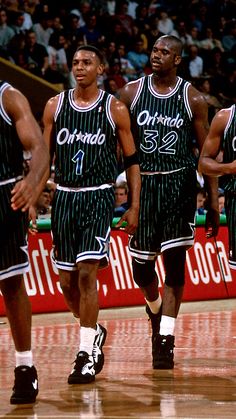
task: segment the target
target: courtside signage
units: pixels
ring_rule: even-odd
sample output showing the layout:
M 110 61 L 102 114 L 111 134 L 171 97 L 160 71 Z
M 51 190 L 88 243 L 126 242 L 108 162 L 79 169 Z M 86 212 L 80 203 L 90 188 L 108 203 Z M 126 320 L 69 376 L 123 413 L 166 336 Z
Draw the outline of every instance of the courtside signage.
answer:
M 230 298 L 236 297 L 236 272 L 229 269 L 227 256 L 228 248 L 228 234 L 226 226 L 221 226 L 216 241 L 205 238 L 205 228 L 198 226 L 196 230 L 195 245 L 187 252 L 186 271 L 186 284 L 184 294 L 184 301 L 195 301 Z M 29 250 L 31 265 L 31 271 L 24 276 L 26 288 L 31 301 L 33 313 L 67 311 L 59 282 L 58 272 L 52 261 L 52 248 L 51 235 L 49 231 L 40 231 L 37 235 L 29 237 Z M 110 263 L 109 267 L 98 272 L 99 303 L 101 308 L 122 307 L 140 305 L 145 303 L 142 295 L 132 278 L 131 259 L 128 250 L 128 237 L 124 231 L 114 229 L 111 234 L 110 255 Z M 156 268 L 160 281 L 160 291 L 161 293 L 165 278 L 165 272 L 161 256 L 157 259 Z M 5 314 L 2 297 L 0 295 L 0 316 Z

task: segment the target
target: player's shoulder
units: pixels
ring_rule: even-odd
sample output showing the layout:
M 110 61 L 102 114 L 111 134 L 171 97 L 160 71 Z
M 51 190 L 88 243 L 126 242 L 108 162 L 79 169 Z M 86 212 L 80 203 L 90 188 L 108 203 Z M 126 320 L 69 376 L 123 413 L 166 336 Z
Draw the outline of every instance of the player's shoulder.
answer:
M 29 111 L 30 113 L 30 105 L 28 100 L 26 96 L 17 88 L 7 83 L 6 83 L 4 89 L 2 93 L 2 105 L 5 111 L 13 120 L 16 115 L 25 115 L 25 117 Z
M 139 79 L 132 81 L 129 82 L 119 90 L 119 96 L 120 100 L 121 100 L 128 105 L 131 104 L 140 86 L 143 82 L 144 78 L 139 78 Z
M 60 98 L 62 94 L 60 93 L 56 95 L 49 98 L 46 104 L 46 108 L 51 109 L 52 109 L 52 110 L 57 108 Z
M 216 124 L 220 124 L 224 126 L 226 126 L 229 121 L 231 117 L 231 116 L 235 116 L 235 105 L 232 106 L 227 108 L 223 108 L 216 113 L 214 117 L 212 122 Z
M 201 92 L 194 86 L 190 83 L 189 82 L 188 93 L 188 99 L 190 107 L 193 113 L 196 111 L 199 112 L 207 112 L 208 108 L 208 106 L 205 98 Z
M 117 112 L 121 111 L 125 109 L 127 109 L 127 107 L 125 103 L 119 98 L 121 97 L 118 97 L 111 95 L 111 109 L 113 112 Z
M 5 100 L 6 99 L 13 99 L 17 100 L 22 99 L 26 99 L 26 96 L 17 88 L 8 83 L 5 83 L 4 87 L 5 87 L 3 92 Z
M 192 100 L 198 100 L 200 101 L 205 100 L 204 97 L 200 91 L 191 83 L 189 83 L 189 87 L 188 89 L 189 95 L 189 99 Z

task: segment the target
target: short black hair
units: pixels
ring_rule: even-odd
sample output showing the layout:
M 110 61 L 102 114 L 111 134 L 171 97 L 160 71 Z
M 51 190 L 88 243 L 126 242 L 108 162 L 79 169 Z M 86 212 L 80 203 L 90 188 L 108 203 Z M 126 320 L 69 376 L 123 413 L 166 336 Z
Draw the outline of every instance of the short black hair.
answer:
M 82 45 L 77 48 L 76 52 L 81 51 L 81 50 L 94 52 L 96 54 L 102 64 L 104 61 L 104 57 L 100 50 L 94 46 L 92 45 Z

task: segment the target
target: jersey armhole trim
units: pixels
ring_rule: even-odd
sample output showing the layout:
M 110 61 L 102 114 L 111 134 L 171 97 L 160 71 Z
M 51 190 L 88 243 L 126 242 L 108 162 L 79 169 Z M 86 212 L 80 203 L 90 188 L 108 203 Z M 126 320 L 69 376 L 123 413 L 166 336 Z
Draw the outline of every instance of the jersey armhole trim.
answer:
M 144 81 L 145 77 L 143 77 L 139 79 L 139 85 L 136 93 L 133 100 L 132 101 L 130 106 L 130 110 L 132 111 L 137 102 L 137 101 L 139 97 L 144 84 Z
M 111 110 L 111 103 L 113 96 L 110 94 L 109 94 L 106 101 L 106 111 L 107 117 L 111 126 L 113 130 L 114 135 L 115 135 L 116 127 L 115 123 L 112 117 Z
M 232 105 L 229 109 L 230 113 L 227 124 L 226 125 L 224 132 L 224 139 L 230 126 L 234 116 L 235 112 L 235 105 Z
M 190 105 L 188 96 L 188 92 L 190 85 L 189 81 L 188 83 L 187 81 L 184 85 L 183 93 L 185 106 L 190 120 L 192 120 L 193 115 Z
M 10 118 L 6 112 L 3 105 L 3 94 L 5 90 L 11 87 L 12 86 L 8 83 L 6 82 L 1 86 L 0 91 L 0 114 L 7 124 L 11 125 L 12 127 L 12 122 Z
M 54 121 L 56 122 L 57 118 L 62 106 L 64 98 L 64 93 L 65 93 L 64 91 L 62 92 L 58 95 L 59 98 L 56 110 L 54 117 Z

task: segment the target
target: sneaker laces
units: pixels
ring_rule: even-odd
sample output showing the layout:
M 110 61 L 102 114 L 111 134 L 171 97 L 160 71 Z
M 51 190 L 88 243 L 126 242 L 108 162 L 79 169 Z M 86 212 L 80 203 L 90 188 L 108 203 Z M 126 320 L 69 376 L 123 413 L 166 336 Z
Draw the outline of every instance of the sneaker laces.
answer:
M 82 351 L 78 353 L 75 360 L 71 363 L 74 364 L 74 369 L 80 368 L 83 367 L 83 366 L 88 359 L 89 355 L 85 352 L 82 352 Z

